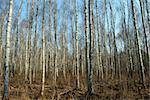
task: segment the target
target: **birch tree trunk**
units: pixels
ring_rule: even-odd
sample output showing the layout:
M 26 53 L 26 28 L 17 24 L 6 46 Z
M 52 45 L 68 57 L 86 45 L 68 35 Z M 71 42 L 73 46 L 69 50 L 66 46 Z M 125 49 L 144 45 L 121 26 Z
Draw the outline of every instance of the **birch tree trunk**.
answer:
M 56 16 L 57 7 L 56 0 L 54 2 L 54 35 L 55 33 L 54 38 L 55 45 L 54 54 L 54 75 L 55 73 L 54 78 L 54 83 L 56 87 L 56 83 L 58 74 L 58 70 L 57 66 L 58 68 L 57 63 L 57 14 Z
M 36 49 L 37 51 L 37 35 L 38 27 L 37 29 L 38 23 L 38 4 L 39 0 L 36 0 L 36 22 L 35 27 L 34 40 L 34 52 L 33 50 L 34 54 L 34 59 L 33 57 L 34 61 L 33 64 L 34 62 L 33 71 L 33 81 L 35 81 L 36 72 L 37 64 L 36 63 L 37 53 Z
M 137 20 L 136 17 L 135 12 L 134 1 L 132 0 L 131 1 L 132 15 L 133 19 L 134 29 L 136 41 L 136 46 L 138 53 L 138 57 L 140 61 L 140 68 L 141 80 L 144 86 L 145 82 L 145 77 L 144 68 L 142 55 L 140 43 L 140 39 L 139 35 L 138 28 L 136 20 Z
M 12 68 L 11 72 L 12 70 L 11 75 L 13 78 L 14 74 L 16 67 L 16 60 L 17 58 L 16 59 L 17 55 L 18 41 L 18 21 L 16 22 L 17 24 L 17 31 L 14 36 L 13 46 L 13 50 L 12 61 Z
M 111 35 L 109 23 L 107 10 L 106 9 L 107 22 L 108 36 L 108 40 L 109 44 L 108 42 L 109 46 L 109 50 L 110 54 L 109 61 L 109 65 L 110 67 L 109 66 L 111 76 L 113 79 L 113 63 L 112 65 L 113 61 L 111 55 L 112 57 L 112 48 Z
M 63 60 L 62 64 L 63 68 L 63 75 L 66 80 L 66 35 L 65 37 L 66 29 L 66 18 L 65 20 L 66 16 L 66 1 L 64 0 L 63 3 L 63 19 L 64 17 L 63 22 L 63 28 L 62 41 L 63 57 L 63 59 L 61 60 Z
M 130 78 L 132 78 L 132 73 L 133 73 L 133 58 L 132 57 L 131 43 L 130 43 L 129 34 L 130 32 L 129 32 L 129 29 L 128 29 L 128 32 L 126 27 L 126 20 L 125 20 L 126 13 L 125 13 L 125 6 L 123 6 L 123 15 L 122 16 L 123 16 L 123 32 L 124 32 L 124 36 L 125 36 L 125 41 L 126 42 L 125 45 L 126 45 L 126 49 L 125 50 L 127 50 L 127 57 L 128 57 L 128 61 L 127 60 L 128 64 L 126 69 L 127 69 L 127 72 L 128 72 L 128 76 L 130 76 Z M 130 17 L 130 11 L 128 11 L 128 17 Z M 128 22 L 130 18 L 128 18 Z M 129 25 L 129 22 L 128 25 Z M 124 3 L 123 4 L 124 5 Z M 128 6 L 129 6 L 129 5 Z M 129 8 L 130 8 L 130 7 Z M 128 28 L 129 28 L 129 27 Z
M 2 65 L 2 33 L 3 31 L 2 30 L 3 24 L 0 24 L 0 78 L 1 78 L 3 70 Z
M 89 22 L 89 37 L 90 41 L 89 42 L 89 68 L 90 66 L 89 71 L 89 76 L 88 89 L 88 93 L 91 94 L 92 94 L 93 90 L 92 85 L 92 71 L 93 73 L 92 64 L 92 34 L 91 29 L 92 31 L 91 25 L 92 27 L 91 22 L 91 0 L 88 0 L 88 12 L 89 20 L 88 18 Z
M 106 42 L 107 41 L 106 38 L 107 40 L 106 35 L 105 22 L 106 8 L 106 0 L 103 0 L 103 6 L 104 4 L 103 11 L 103 20 L 104 18 L 103 27 L 104 27 L 103 31 L 104 29 L 103 34 L 103 46 L 104 56 L 104 60 L 105 64 L 104 62 L 103 66 L 105 70 L 105 77 L 107 80 L 108 72 L 108 66 L 107 55 Z
M 45 15 L 44 17 L 45 11 L 45 0 L 43 0 L 43 11 L 42 24 L 42 87 L 41 94 L 43 97 L 44 93 L 45 79 Z
M 150 32 L 150 19 L 149 6 L 148 7 L 149 3 L 148 5 L 148 0 L 145 0 L 146 6 L 146 10 L 147 14 L 148 26 L 147 24 L 148 27 L 149 32 L 148 30 L 149 34 Z M 150 51 L 148 52 L 149 54 L 149 62 L 148 60 L 149 64 L 149 72 L 150 70 Z M 149 48 L 147 49 L 150 49 L 150 45 Z
M 22 65 L 23 67 L 24 65 L 24 61 L 23 63 L 24 59 L 24 49 L 25 51 L 24 38 L 23 33 L 20 33 L 20 53 L 21 51 L 20 60 L 20 71 L 19 73 L 21 76 L 23 69 Z
M 72 75 L 75 75 L 75 63 L 74 65 L 75 61 L 75 55 L 74 57 L 75 53 L 74 50 L 75 46 L 74 39 L 74 27 L 73 29 L 74 25 L 73 23 L 72 19 L 73 21 L 72 15 L 70 19 L 71 23 L 71 29 L 72 35 L 71 33 L 72 37 L 72 42 L 71 40 L 72 44 L 72 50 L 73 48 L 72 58 Z
M 148 43 L 147 37 L 145 24 L 144 17 L 144 8 L 143 1 L 141 0 L 139 0 L 140 4 L 140 7 L 141 11 L 140 9 L 141 12 L 142 24 L 144 36 L 145 47 L 146 53 L 146 63 L 147 61 L 146 65 L 149 65 L 149 56 Z
M 3 62 L 2 61 L 4 53 L 3 53 L 2 40 L 3 39 L 2 34 L 4 30 L 4 26 L 6 25 L 4 25 L 7 14 L 3 14 L 5 15 L 1 17 L 3 18 L 1 19 L 3 23 L 1 23 L 1 27 L 0 28 L 1 28 L 0 33 L 0 73 L 1 71 L 0 76 L 4 75 L 3 74 L 3 67 L 2 66 Z
M 32 41 L 32 37 L 33 27 L 32 29 L 33 25 L 33 21 L 34 11 L 34 0 L 32 0 L 32 4 L 30 13 L 29 24 L 29 33 L 30 31 L 29 36 L 29 80 L 31 85 L 32 81 L 32 76 L 33 64 L 32 59 L 33 61 L 33 57 L 32 53 L 33 55 L 32 51 L 33 53 Z
M 75 36 L 76 40 L 76 62 L 77 60 L 76 65 L 76 76 L 77 80 L 75 81 L 77 81 L 76 85 L 78 89 L 80 87 L 79 80 L 79 54 L 78 41 L 78 18 L 77 5 L 77 0 L 75 0 L 75 22 L 76 34 L 76 38 Z
M 117 49 L 116 42 L 115 29 L 115 25 L 113 13 L 112 6 L 110 2 L 110 4 L 111 18 L 111 25 L 113 37 L 113 51 L 114 49 L 113 53 L 114 63 L 113 61 L 113 66 L 114 70 L 113 68 L 114 71 L 113 76 L 116 76 L 117 74 L 117 66 L 118 58 Z
M 9 0 L 9 12 L 8 23 L 6 35 L 6 43 L 5 47 L 6 49 L 5 53 L 4 68 L 4 89 L 3 100 L 8 100 L 9 99 L 8 95 L 9 91 L 8 85 L 9 87 L 9 66 L 10 52 L 10 36 L 11 28 L 12 20 L 13 6 L 13 0 Z
M 28 48 L 29 50 L 29 42 L 28 44 L 29 40 L 28 42 L 29 38 L 29 33 L 27 31 L 26 36 L 26 48 L 25 53 L 26 51 L 25 64 L 25 81 L 28 81 L 28 75 L 29 61 L 29 53 L 28 55 L 29 51 Z M 29 12 L 28 14 L 29 8 L 29 0 L 27 2 L 27 11 L 28 21 L 29 19 Z M 28 24 L 28 29 L 29 27 L 29 22 Z
M 146 5 L 146 9 L 147 15 L 148 24 L 149 34 L 150 32 L 150 17 L 149 8 L 148 4 L 149 6 L 148 1 L 149 0 L 145 0 Z
M 97 0 L 96 0 L 96 15 L 97 17 L 96 17 L 96 20 L 97 20 L 97 34 L 98 34 L 98 43 L 97 44 L 98 45 L 97 52 L 98 54 L 97 54 L 97 59 L 98 61 L 97 61 L 98 62 L 98 71 L 100 71 L 101 72 L 101 78 L 103 79 L 102 57 L 101 57 L 101 40 L 100 40 L 101 38 L 100 38 L 100 30 L 99 29 L 100 27 L 99 27 L 99 23 L 101 22 L 98 20 L 99 19 L 99 14 L 98 14 L 98 3 Z M 98 72 L 99 73 L 99 72 Z M 99 75 L 99 74 L 98 74 Z M 99 76 L 98 77 L 99 77 Z
M 52 14 L 52 0 L 49 0 L 49 9 L 50 7 L 49 12 L 49 26 L 50 34 L 49 32 L 50 38 L 50 45 L 49 52 L 49 56 L 48 63 L 49 61 L 48 72 L 49 75 L 50 67 L 52 67 L 52 16 L 51 18 Z
M 85 62 L 86 66 L 86 76 L 87 86 L 88 88 L 89 78 L 89 46 L 88 48 L 89 44 L 89 40 L 87 39 L 89 39 L 88 34 L 88 13 L 87 0 L 84 0 L 85 10 L 84 14 L 85 12 L 85 39 L 86 37 L 85 41 L 86 45 L 85 43 L 85 58 L 86 64 Z
M 17 55 L 18 42 L 19 30 L 19 19 L 22 9 L 23 0 L 21 2 L 17 16 L 15 25 L 17 28 L 17 33 L 16 31 L 15 35 L 14 39 L 15 37 L 14 41 L 13 54 L 12 60 L 13 62 L 12 67 L 12 71 L 11 75 L 14 76 L 14 72 L 16 67 L 16 63 L 17 57 L 16 59 Z

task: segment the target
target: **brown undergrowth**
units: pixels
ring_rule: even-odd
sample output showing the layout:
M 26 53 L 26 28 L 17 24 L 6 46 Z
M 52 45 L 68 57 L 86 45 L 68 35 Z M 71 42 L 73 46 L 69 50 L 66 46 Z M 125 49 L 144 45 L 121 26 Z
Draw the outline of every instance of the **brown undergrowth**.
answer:
M 150 99 L 150 88 L 149 81 L 148 77 L 146 83 L 146 87 L 142 87 L 144 86 L 137 80 L 139 79 L 133 79 L 127 80 L 124 76 L 121 80 L 117 79 L 113 80 L 111 78 L 106 80 L 99 79 L 99 81 L 97 81 L 97 77 L 93 76 L 93 93 L 90 95 L 88 95 L 86 87 L 86 80 L 85 76 L 80 76 L 80 87 L 81 88 L 77 89 L 75 83 L 76 85 L 75 77 L 70 74 L 71 75 L 67 74 L 65 79 L 62 74 L 61 76 L 57 78 L 57 85 L 54 85 L 52 75 L 48 75 L 50 76 L 46 78 L 44 95 L 42 98 L 40 94 L 41 86 L 41 81 L 40 77 L 36 78 L 36 80 L 30 84 L 29 83 L 24 81 L 24 78 L 21 77 L 24 75 L 15 75 L 14 77 L 10 77 L 9 92 L 9 94 L 10 100 L 56 100 L 131 100 L 135 99 L 148 100 Z M 0 99 L 1 99 L 3 92 L 3 82 L 1 79 L 0 86 Z

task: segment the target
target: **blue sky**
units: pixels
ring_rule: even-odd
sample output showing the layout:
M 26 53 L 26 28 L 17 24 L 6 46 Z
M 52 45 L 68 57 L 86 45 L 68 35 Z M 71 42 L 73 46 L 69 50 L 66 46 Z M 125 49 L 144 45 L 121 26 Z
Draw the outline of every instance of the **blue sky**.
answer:
M 117 34 L 120 30 L 120 17 L 121 19 L 120 8 L 121 6 L 119 1 L 121 0 L 111 0 L 113 8 L 113 13 L 115 17 L 116 25 L 115 29 L 116 31 L 115 30 L 116 36 Z M 77 4 L 79 19 L 78 18 L 79 26 L 79 31 L 80 37 L 83 33 L 84 34 L 80 27 L 84 25 L 82 25 L 83 16 L 81 15 L 81 11 L 83 7 L 83 0 L 77 0 Z M 59 34 L 60 30 L 58 29 L 62 28 L 61 22 L 62 18 L 62 7 L 61 9 L 63 1 L 64 0 L 57 0 L 57 8 L 58 12 L 57 13 L 58 17 L 57 18 L 57 22 L 59 22 L 57 27 L 58 31 L 57 31 Z M 19 18 L 23 19 L 26 19 L 27 17 L 27 0 L 24 0 L 23 6 L 22 9 L 21 17 Z M 18 10 L 21 3 L 21 0 L 14 0 L 14 12 L 15 10 L 14 15 L 16 15 L 15 12 L 16 14 Z M 103 0 L 97 0 L 98 2 L 98 4 L 100 16 L 102 16 L 102 6 L 103 6 L 102 4 Z M 72 3 L 75 0 L 66 0 L 67 3 L 67 1 L 69 2 L 68 6 L 70 6 L 67 8 L 71 8 L 70 7 L 74 9 Z M 44 0 L 39 0 L 40 7 L 39 11 L 41 12 L 42 11 L 42 1 Z M 67 29 L 69 29 L 70 26 L 69 17 L 66 16 L 68 23 L 67 21 L 68 26 Z M 135 0 L 136 4 L 136 6 L 139 10 L 139 2 L 138 0 Z M 41 20 L 42 16 L 41 18 L 42 12 L 41 14 L 40 12 L 40 16 L 38 18 L 39 25 L 41 22 Z M 127 11 L 128 12 L 127 8 L 127 4 L 125 2 L 125 8 L 126 14 L 128 14 Z M 70 31 L 68 30 L 67 33 L 68 37 L 68 41 L 72 41 L 69 39 L 70 33 L 69 35 Z M 42 35 L 40 34 L 41 32 L 41 25 L 38 26 L 39 31 L 39 35 Z M 0 11 L 2 11 L 1 7 L 2 8 L 5 9 L 4 5 L 0 5 Z M 5 2 L 8 0 L 0 0 L 0 2 Z M 106 24 L 105 28 L 106 26 L 106 33 L 107 31 L 107 23 L 104 24 Z M 47 26 L 46 29 L 49 30 L 48 25 Z M 49 2 L 49 0 L 46 0 L 46 2 Z M 46 3 L 46 6 L 48 6 L 48 3 Z M 107 4 L 108 8 L 109 9 L 109 4 L 108 6 Z M 126 15 L 126 19 L 128 18 Z M 48 21 L 46 21 L 47 23 L 48 24 Z M 107 0 L 108 3 L 109 0 Z M 131 1 L 129 0 L 128 0 L 129 2 Z M 109 11 L 108 9 L 108 11 L 109 14 Z M 139 11 L 137 12 L 140 13 Z M 117 44 L 120 45 L 122 44 Z M 122 46 L 117 46 L 120 47 Z M 37 0 L 33 0 L 35 1 Z M 123 0 L 125 1 L 127 0 Z M 108 15 L 110 14 L 107 15 L 110 16 Z

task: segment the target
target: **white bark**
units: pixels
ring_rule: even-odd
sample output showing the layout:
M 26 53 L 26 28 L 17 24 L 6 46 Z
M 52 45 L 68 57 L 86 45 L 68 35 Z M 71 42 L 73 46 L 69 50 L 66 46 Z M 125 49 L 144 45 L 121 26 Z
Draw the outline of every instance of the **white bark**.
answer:
M 10 36 L 11 28 L 12 20 L 13 6 L 13 0 L 10 0 L 9 8 L 9 12 L 8 23 L 6 37 L 6 47 L 5 45 L 6 49 L 5 53 L 6 51 L 5 55 L 4 68 L 4 92 L 3 99 L 8 99 L 8 95 L 9 89 L 8 87 L 9 83 L 9 68 L 10 54 Z
M 135 13 L 136 11 L 135 12 L 134 2 L 135 1 L 131 0 L 132 14 L 134 26 L 134 30 L 137 44 L 136 45 L 138 46 L 136 46 L 138 50 L 139 55 L 138 53 L 139 56 L 140 64 L 141 77 L 142 79 L 141 80 L 143 83 L 144 85 L 145 79 L 144 67 L 143 62 L 142 54 L 141 49 L 142 51 L 141 47 L 140 42 L 141 44 L 140 39 L 140 38 L 138 30 L 138 26 L 136 20 L 137 20 L 136 17 Z
M 29 38 L 29 34 L 27 30 L 26 37 L 26 48 L 25 53 L 26 51 L 25 64 L 25 81 L 29 80 L 28 79 L 28 75 L 29 61 L 29 53 L 28 55 L 29 51 L 28 52 L 29 46 L 28 44 L 29 40 L 28 42 Z M 29 5 L 29 0 L 28 1 L 27 7 L 28 5 L 27 10 L 27 17 L 29 15 L 28 10 L 29 12 L 29 7 L 28 9 Z M 28 29 L 29 27 L 29 22 L 28 24 Z M 29 19 L 29 18 L 28 17 L 28 19 Z
M 43 13 L 42 26 L 42 89 L 41 94 L 43 97 L 44 93 L 45 79 L 45 22 L 44 24 L 45 18 L 44 19 L 45 15 L 44 17 L 45 12 L 44 14 L 45 10 L 45 0 L 43 0 Z
M 77 88 L 81 87 L 80 86 L 79 81 L 79 53 L 78 40 L 78 18 L 77 5 L 77 0 L 75 0 L 75 15 L 76 21 L 75 19 L 76 22 L 75 23 L 76 27 L 75 25 L 76 29 L 76 55 L 77 63 L 76 61 L 77 67 L 77 72 L 76 70 L 77 76 L 76 74 L 77 78 Z

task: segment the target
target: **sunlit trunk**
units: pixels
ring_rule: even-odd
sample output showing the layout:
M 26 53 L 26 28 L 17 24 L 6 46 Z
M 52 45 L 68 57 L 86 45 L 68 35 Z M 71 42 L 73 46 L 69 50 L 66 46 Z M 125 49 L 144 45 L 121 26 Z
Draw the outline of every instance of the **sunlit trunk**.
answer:
M 44 93 L 45 81 L 45 15 L 44 17 L 45 11 L 45 0 L 43 0 L 43 8 L 42 12 L 43 10 L 42 21 L 42 87 L 41 94 L 43 97 Z

